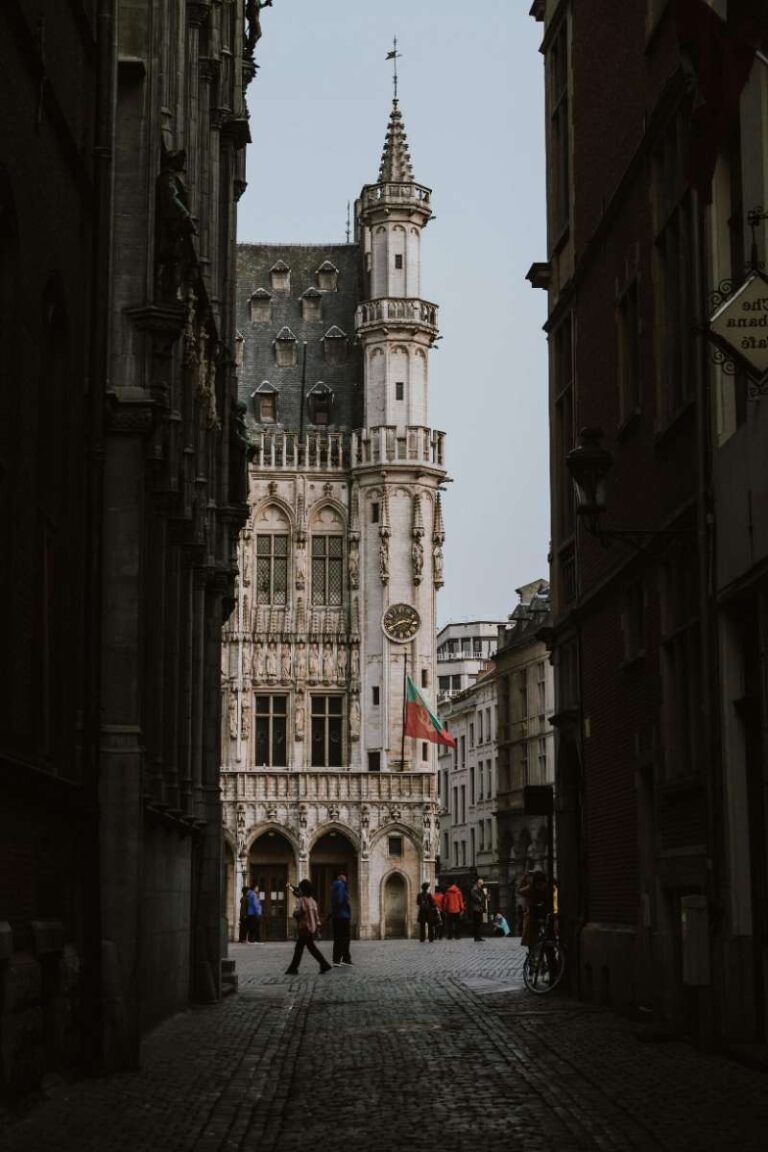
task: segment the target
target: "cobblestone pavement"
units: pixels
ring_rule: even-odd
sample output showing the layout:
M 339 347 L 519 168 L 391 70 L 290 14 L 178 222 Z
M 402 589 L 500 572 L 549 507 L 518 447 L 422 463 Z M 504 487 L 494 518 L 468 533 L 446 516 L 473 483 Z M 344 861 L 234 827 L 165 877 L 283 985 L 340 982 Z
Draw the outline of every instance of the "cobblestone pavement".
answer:
M 241 991 L 220 1005 L 196 1009 L 164 1023 L 146 1040 L 141 1072 L 51 1086 L 45 1100 L 21 1115 L 3 1118 L 2 1152 L 293 1152 L 310 1147 L 319 1152 L 348 1148 L 361 1152 L 503 1149 L 568 1152 L 575 1149 L 762 1150 L 768 1147 L 768 1082 L 764 1074 L 678 1043 L 641 1044 L 629 1020 L 556 996 L 536 999 L 521 988 L 522 951 L 517 942 L 490 938 L 480 946 L 469 940 L 421 945 L 415 941 L 353 943 L 354 967 L 335 968 L 322 978 L 306 954 L 298 977 L 284 976 L 290 945 L 234 945 Z

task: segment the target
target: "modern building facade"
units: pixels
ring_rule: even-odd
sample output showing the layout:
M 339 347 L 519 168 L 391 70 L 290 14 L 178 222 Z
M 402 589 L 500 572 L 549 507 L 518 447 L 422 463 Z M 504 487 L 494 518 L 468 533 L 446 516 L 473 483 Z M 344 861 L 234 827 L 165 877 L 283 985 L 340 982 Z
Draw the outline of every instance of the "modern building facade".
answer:
M 730 1039 L 766 1039 L 766 859 L 765 758 L 761 736 L 765 707 L 757 673 L 762 651 L 762 573 L 766 558 L 759 499 L 763 401 L 738 356 L 730 361 L 704 337 L 716 305 L 745 280 L 745 263 L 765 257 L 764 205 L 767 65 L 755 49 L 768 43 L 765 5 L 688 0 L 621 7 L 538 0 L 531 12 L 543 25 L 547 94 L 548 254 L 528 275 L 549 294 L 552 521 L 552 646 L 556 677 L 558 847 L 562 920 L 581 993 L 614 1004 L 650 1007 L 666 1025 Z M 578 503 L 568 466 L 581 483 Z
M 238 326 L 242 339 L 240 385 L 251 449 L 248 521 L 240 543 L 237 606 L 224 634 L 222 787 L 231 932 L 237 921 L 237 894 L 242 881 L 254 881 L 263 895 L 268 938 L 284 938 L 290 927 L 285 885 L 309 876 L 324 910 L 333 873 L 341 864 L 348 870 L 355 932 L 370 939 L 412 932 L 419 885 L 433 878 L 437 830 L 434 746 L 403 736 L 405 676 L 435 699 L 435 597 L 443 581 L 443 525 L 439 488 L 445 477 L 443 436 L 428 425 L 428 353 L 437 334 L 437 308 L 420 297 L 421 234 L 432 215 L 431 191 L 414 180 L 398 100 L 393 101 L 378 180 L 364 187 L 355 206 L 355 242 L 342 245 L 241 245 L 238 266 Z
M 243 91 L 253 75 L 258 14 L 247 20 L 243 3 L 25 3 L 9 0 L 0 11 L 0 85 L 9 114 L 0 123 L 0 316 L 3 369 L 0 391 L 0 499 L 3 546 L 3 684 L 0 747 L 0 1090 L 14 1097 L 35 1087 L 45 1073 L 81 1065 L 96 1069 L 136 1066 L 142 1033 L 195 998 L 215 999 L 220 991 L 221 847 L 219 786 L 220 628 L 232 605 L 237 534 L 246 514 L 245 451 L 237 423 L 233 298 L 236 202 L 244 186 L 244 149 L 249 137 Z
M 437 634 L 438 692 L 439 700 L 470 687 L 479 676 L 487 669 L 487 665 L 496 648 L 499 628 L 503 626 L 503 621 L 470 621 L 448 623 Z

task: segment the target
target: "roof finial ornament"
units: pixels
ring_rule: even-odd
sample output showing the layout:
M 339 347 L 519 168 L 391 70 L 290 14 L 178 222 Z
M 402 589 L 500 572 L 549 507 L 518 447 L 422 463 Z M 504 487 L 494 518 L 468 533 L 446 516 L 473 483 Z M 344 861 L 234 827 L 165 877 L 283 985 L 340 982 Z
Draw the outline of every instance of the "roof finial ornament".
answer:
M 397 39 L 395 35 L 393 39 L 393 50 L 389 52 L 386 57 L 386 60 L 393 60 L 393 76 L 394 98 L 394 102 L 397 103 L 398 97 L 398 87 L 397 64 L 397 60 L 402 54 L 397 51 Z

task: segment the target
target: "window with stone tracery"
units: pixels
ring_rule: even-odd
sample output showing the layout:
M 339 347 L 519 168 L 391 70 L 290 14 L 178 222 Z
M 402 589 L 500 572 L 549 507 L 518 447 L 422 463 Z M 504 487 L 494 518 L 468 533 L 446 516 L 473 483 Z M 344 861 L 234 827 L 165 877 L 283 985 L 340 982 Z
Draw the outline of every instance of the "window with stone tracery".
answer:
M 312 540 L 312 606 L 338 607 L 342 605 L 343 578 L 343 538 L 339 535 L 315 535 Z
M 339 696 L 313 695 L 311 701 L 311 767 L 340 767 L 342 763 L 342 740 L 343 698 Z
M 256 741 L 255 762 L 257 766 L 286 766 L 287 697 L 283 695 L 257 695 L 256 700 Z
M 256 540 L 256 604 L 286 605 L 287 601 L 288 571 L 288 534 L 259 534 Z

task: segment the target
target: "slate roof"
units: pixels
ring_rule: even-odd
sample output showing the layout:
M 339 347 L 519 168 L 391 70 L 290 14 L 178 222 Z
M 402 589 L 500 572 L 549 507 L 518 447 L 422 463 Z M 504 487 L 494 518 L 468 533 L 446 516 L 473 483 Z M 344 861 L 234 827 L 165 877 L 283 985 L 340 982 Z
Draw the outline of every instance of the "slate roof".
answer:
M 255 420 L 256 408 L 252 394 L 265 378 L 279 390 L 277 423 L 264 426 L 298 432 L 300 424 L 303 342 L 307 341 L 305 396 L 319 382 L 323 382 L 335 392 L 331 430 L 348 430 L 361 427 L 363 422 L 363 370 L 361 348 L 350 339 L 346 359 L 337 364 L 325 359 L 324 338 L 331 328 L 338 327 L 343 333 L 353 333 L 355 310 L 361 297 L 362 271 L 360 247 L 356 244 L 239 244 L 237 252 L 237 308 L 236 325 L 243 335 L 243 361 L 239 376 L 239 399 L 247 405 L 247 422 L 253 431 L 262 428 Z M 271 295 L 271 321 L 251 322 L 249 301 L 258 290 L 270 288 L 270 270 L 281 264 L 291 270 L 291 293 Z M 320 319 L 305 321 L 302 317 L 302 299 L 308 286 L 317 285 L 317 273 L 327 260 L 338 270 L 336 291 L 319 291 L 322 302 Z M 296 366 L 277 367 L 274 343 L 285 327 L 298 340 Z M 308 408 L 304 406 L 304 431 L 312 431 Z

